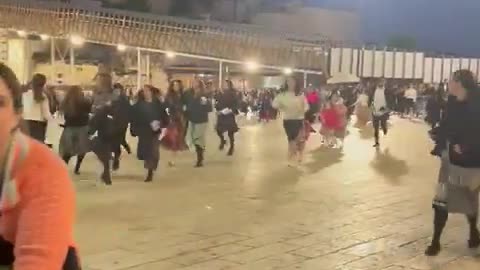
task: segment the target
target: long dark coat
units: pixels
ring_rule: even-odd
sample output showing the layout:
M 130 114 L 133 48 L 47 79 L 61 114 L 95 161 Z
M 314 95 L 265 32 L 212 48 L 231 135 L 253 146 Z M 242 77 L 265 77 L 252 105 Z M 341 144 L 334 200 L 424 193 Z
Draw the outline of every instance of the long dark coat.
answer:
M 155 154 L 153 150 L 158 147 L 158 137 L 161 131 L 160 130 L 154 131 L 151 126 L 152 121 L 160 121 L 161 128 L 168 128 L 169 119 L 165 105 L 156 99 L 150 103 L 143 101 L 139 101 L 132 107 L 131 130 L 132 135 L 138 137 L 137 158 L 144 161 L 155 159 L 156 158 L 151 156 Z

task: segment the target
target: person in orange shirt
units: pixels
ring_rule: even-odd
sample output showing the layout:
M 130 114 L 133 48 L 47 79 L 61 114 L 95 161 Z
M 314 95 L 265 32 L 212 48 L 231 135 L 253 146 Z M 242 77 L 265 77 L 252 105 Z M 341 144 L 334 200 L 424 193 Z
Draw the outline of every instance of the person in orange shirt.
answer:
M 79 270 L 80 266 L 73 243 L 73 231 L 75 208 L 75 202 L 74 189 L 66 167 L 63 161 L 46 146 L 24 135 L 19 128 L 21 119 L 22 105 L 22 94 L 21 87 L 15 75 L 9 67 L 0 62 L 0 214 L 0 267 L 11 266 L 16 270 Z

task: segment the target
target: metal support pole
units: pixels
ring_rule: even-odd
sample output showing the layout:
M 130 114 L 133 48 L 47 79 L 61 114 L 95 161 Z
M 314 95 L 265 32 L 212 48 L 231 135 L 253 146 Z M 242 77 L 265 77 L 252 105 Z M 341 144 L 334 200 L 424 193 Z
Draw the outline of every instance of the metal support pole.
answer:
M 72 44 L 70 47 L 70 70 L 71 80 L 73 80 L 69 83 L 72 83 L 75 79 L 74 74 L 75 76 L 75 50 Z
M 221 60 L 219 63 L 219 77 L 218 75 L 219 80 L 218 85 L 218 89 L 220 90 L 222 89 L 223 77 L 223 63 Z
M 137 91 L 140 91 L 142 87 L 142 81 L 141 83 L 142 78 L 142 74 L 141 69 L 142 71 L 141 62 L 141 52 L 140 48 L 137 48 Z
M 55 83 L 56 75 L 55 63 L 56 59 L 55 42 L 55 40 L 52 36 L 51 38 L 50 46 L 51 62 L 51 83 L 53 84 Z
M 304 88 L 306 89 L 308 85 L 308 75 L 305 71 L 303 79 L 304 81 Z
M 146 82 L 149 84 L 151 84 L 151 67 L 150 58 L 150 54 L 147 54 L 146 57 Z

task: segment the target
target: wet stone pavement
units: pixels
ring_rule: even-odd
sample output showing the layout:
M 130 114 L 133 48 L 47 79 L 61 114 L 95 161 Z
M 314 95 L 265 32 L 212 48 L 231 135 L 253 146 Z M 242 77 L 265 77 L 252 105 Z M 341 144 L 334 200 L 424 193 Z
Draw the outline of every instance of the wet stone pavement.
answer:
M 112 188 L 95 184 L 99 171 L 99 165 L 93 156 L 89 155 L 82 169 L 82 175 L 75 178 L 78 194 L 78 215 L 76 235 L 86 270 L 199 270 L 235 270 L 239 269 L 258 270 L 281 269 L 324 270 L 420 270 L 427 269 L 456 270 L 480 269 L 480 252 L 467 250 L 468 228 L 463 216 L 452 216 L 445 231 L 442 254 L 435 258 L 425 258 L 423 252 L 430 238 L 432 213 L 431 202 L 436 180 L 439 161 L 428 154 L 432 145 L 427 135 L 427 127 L 421 123 L 394 119 L 388 136 L 382 138 L 382 146 L 377 152 L 372 146 L 373 142 L 371 129 L 360 130 L 352 126 L 343 151 L 321 148 L 319 136 L 314 134 L 308 144 L 308 154 L 304 165 L 298 169 L 285 167 L 286 144 L 280 121 L 261 125 L 244 124 L 238 136 L 237 151 L 234 157 L 227 157 L 225 152 L 217 151 L 218 142 L 211 128 L 205 168 L 193 169 L 193 153 L 182 153 L 177 158 L 177 165 L 174 169 L 165 166 L 172 156 L 162 150 L 160 171 L 151 184 L 143 183 L 144 172 L 142 164 L 136 160 L 134 155 L 123 155 L 121 170 L 114 174 Z M 137 140 L 131 139 L 132 146 Z

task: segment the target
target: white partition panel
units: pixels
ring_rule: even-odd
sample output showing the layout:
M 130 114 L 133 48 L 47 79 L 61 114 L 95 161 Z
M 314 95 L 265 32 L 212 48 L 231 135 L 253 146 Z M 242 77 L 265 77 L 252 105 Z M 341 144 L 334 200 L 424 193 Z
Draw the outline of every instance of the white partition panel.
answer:
M 332 48 L 330 52 L 330 75 L 336 74 L 340 72 L 340 65 L 341 53 L 342 49 L 340 48 Z
M 359 75 L 359 52 L 361 52 L 357 49 L 354 49 L 352 53 L 353 54 L 352 59 L 352 71 L 351 73 L 357 76 Z
M 452 69 L 451 71 L 452 73 L 460 69 L 460 62 L 461 60 L 456 58 L 454 59 L 452 59 Z
M 424 58 L 424 77 L 423 79 L 425 83 L 432 83 L 433 67 L 433 58 L 426 57 L 428 58 Z
M 393 78 L 394 76 L 394 52 L 390 51 L 386 51 L 388 52 L 385 52 L 385 64 L 384 77 L 387 78 Z
M 375 77 L 380 78 L 384 76 L 384 51 L 375 51 L 374 56 L 374 72 L 373 77 Z
M 342 49 L 341 58 L 341 63 L 340 72 L 346 74 L 350 74 L 352 70 L 352 53 L 353 49 L 348 48 L 344 48 Z
M 444 58 L 443 61 L 442 81 L 446 79 L 449 79 L 450 77 L 452 66 L 452 59 L 448 58 Z
M 362 77 L 372 77 L 373 75 L 372 70 L 373 72 L 373 59 L 374 51 L 370 50 L 364 50 L 363 54 Z
M 467 70 L 469 69 L 470 59 L 462 58 L 461 61 L 461 69 L 467 69 Z
M 415 54 L 413 53 L 405 53 L 404 74 L 404 78 L 411 79 L 415 78 L 414 77 L 414 76 Z
M 416 53 L 415 56 L 415 71 L 414 78 L 417 79 L 422 79 L 424 74 L 424 57 L 425 59 L 424 53 Z
M 478 63 L 477 59 L 470 59 L 470 69 L 475 76 L 476 76 L 478 72 L 477 68 L 478 70 Z
M 440 83 L 442 79 L 442 58 L 434 58 L 433 61 L 433 83 Z
M 403 52 L 395 52 L 395 57 L 394 74 L 394 78 L 403 78 L 404 76 L 404 62 L 405 56 L 404 58 L 405 53 Z

